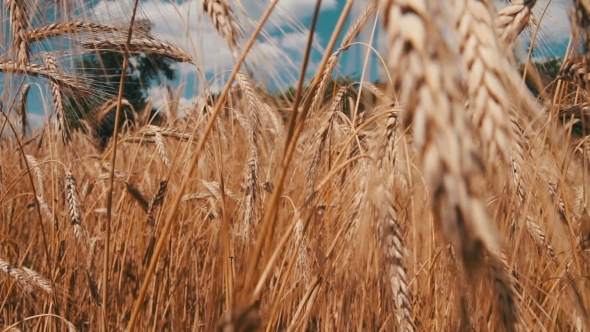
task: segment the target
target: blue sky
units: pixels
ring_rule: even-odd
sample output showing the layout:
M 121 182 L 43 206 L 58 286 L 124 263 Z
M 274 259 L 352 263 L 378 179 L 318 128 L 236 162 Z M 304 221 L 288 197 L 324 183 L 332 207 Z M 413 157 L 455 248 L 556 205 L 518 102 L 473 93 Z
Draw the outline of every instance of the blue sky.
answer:
M 307 39 L 307 33 L 316 0 L 279 0 L 279 6 L 265 27 L 265 33 L 260 37 L 249 58 L 249 65 L 257 74 L 257 80 L 268 87 L 282 89 L 295 83 Z M 150 19 L 154 24 L 152 32 L 155 36 L 184 48 L 194 56 L 209 80 L 217 74 L 234 67 L 231 53 L 223 40 L 219 38 L 208 17 L 202 15 L 201 0 L 142 0 L 138 17 Z M 535 10 L 535 18 L 540 18 L 546 5 L 550 3 L 549 9 L 543 18 L 539 39 L 543 41 L 535 56 L 541 58 L 556 55 L 563 55 L 570 29 L 565 0 L 539 0 Z M 346 0 L 323 0 L 315 38 L 315 44 L 307 77 L 314 73 Z M 85 0 L 93 9 L 85 12 L 83 19 L 109 23 L 126 23 L 130 14 L 133 0 Z M 177 64 L 176 68 L 179 75 L 177 80 L 170 82 L 173 87 L 184 86 L 181 103 L 188 107 L 196 103 L 203 83 L 198 77 L 195 66 L 188 64 Z M 270 0 L 232 0 L 236 14 L 245 28 L 245 35 L 254 28 L 255 22 L 262 14 Z M 358 44 L 345 53 L 337 70 L 340 75 L 354 75 L 360 78 L 367 48 Z M 42 105 L 40 98 L 45 91 L 41 88 L 31 96 L 29 103 L 35 107 L 28 107 L 31 114 L 39 114 L 33 121 L 39 123 L 44 117 L 39 115 L 47 111 L 38 106 Z M 164 103 L 165 85 L 152 87 L 148 92 L 156 107 Z M 379 65 L 373 53 L 370 66 L 365 75 L 365 80 L 374 81 L 379 78 Z M 362 12 L 365 1 L 358 0 L 348 20 L 354 20 Z M 368 42 L 373 24 L 371 20 L 358 41 Z M 373 45 L 383 50 L 385 39 L 377 33 Z M 224 80 L 219 80 L 211 87 L 218 90 L 223 84 Z M 494 0 L 499 9 L 504 5 L 502 0 Z

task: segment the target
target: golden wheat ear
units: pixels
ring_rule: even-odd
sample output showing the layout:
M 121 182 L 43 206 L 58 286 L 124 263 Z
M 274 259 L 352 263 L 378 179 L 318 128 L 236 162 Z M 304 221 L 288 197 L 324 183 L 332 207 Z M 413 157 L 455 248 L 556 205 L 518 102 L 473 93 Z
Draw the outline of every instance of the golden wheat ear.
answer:
M 203 9 L 209 16 L 218 33 L 227 43 L 236 59 L 240 52 L 238 46 L 238 40 L 240 36 L 240 27 L 236 17 L 228 1 L 226 0 L 203 0 Z

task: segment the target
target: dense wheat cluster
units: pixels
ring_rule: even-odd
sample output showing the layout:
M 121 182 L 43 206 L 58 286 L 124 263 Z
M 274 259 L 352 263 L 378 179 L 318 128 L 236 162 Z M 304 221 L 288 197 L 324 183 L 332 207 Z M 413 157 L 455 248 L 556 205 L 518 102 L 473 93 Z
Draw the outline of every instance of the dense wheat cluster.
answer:
M 545 86 L 527 60 L 512 55 L 522 30 L 539 28 L 532 11 L 537 1 L 513 1 L 497 12 L 491 0 L 390 0 L 360 1 L 365 9 L 356 17 L 349 17 L 353 0 L 348 0 L 323 58 L 310 82 L 301 79 L 292 98 L 278 98 L 263 87 L 245 60 L 277 1 L 268 2 L 268 9 L 252 28 L 245 28 L 239 0 L 201 0 L 194 13 L 209 21 L 232 54 L 235 70 L 223 73 L 225 88 L 214 95 L 203 83 L 197 106 L 183 105 L 172 88 L 157 118 L 150 115 L 152 104 L 137 110 L 115 90 L 103 101 L 89 88 L 93 80 L 71 69 L 72 58 L 91 52 L 119 52 L 127 59 L 134 54 L 151 54 L 200 68 L 200 59 L 190 52 L 154 36 L 136 19 L 142 3 L 136 0 L 129 22 L 107 23 L 88 20 L 71 1 L 3 0 L 0 67 L 5 79 L 0 127 L 0 331 L 546 331 L 590 331 L 590 215 L 588 65 L 590 43 L 590 6 L 588 0 L 565 1 L 571 7 L 572 45 L 558 77 Z M 373 21 L 386 42 L 380 65 L 388 80 L 383 87 L 361 81 L 348 86 L 331 84 L 341 57 Z M 42 104 L 52 116 L 41 129 L 30 127 L 30 88 L 43 92 Z M 77 100 L 92 100 L 96 106 L 76 122 L 68 111 Z M 113 137 L 100 144 L 96 134 L 108 119 L 115 123 Z M 538 98 L 526 87 L 524 78 L 537 84 Z M 61 13 L 50 20 L 39 13 L 49 10 Z

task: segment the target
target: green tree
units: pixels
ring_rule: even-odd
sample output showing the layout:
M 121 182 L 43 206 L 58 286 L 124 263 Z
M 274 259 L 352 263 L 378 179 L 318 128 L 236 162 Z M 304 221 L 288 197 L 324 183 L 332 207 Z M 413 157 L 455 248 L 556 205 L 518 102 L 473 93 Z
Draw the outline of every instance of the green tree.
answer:
M 101 141 L 101 145 L 105 144 L 107 139 L 113 134 L 114 124 L 114 112 L 107 113 L 98 123 L 97 113 L 105 101 L 117 96 L 120 84 L 124 57 L 121 52 L 103 51 L 84 54 L 76 64 L 76 70 L 80 76 L 86 78 L 91 92 L 90 98 L 68 98 L 68 116 L 73 127 L 80 127 L 78 119 L 83 119 L 95 127 L 95 134 Z M 176 74 L 172 67 L 174 60 L 158 55 L 143 53 L 139 54 L 132 54 L 128 61 L 123 92 L 123 98 L 127 99 L 137 112 L 143 111 L 147 103 L 147 89 L 153 84 L 160 84 L 163 78 L 173 80 Z M 152 26 L 142 21 L 144 27 L 149 31 Z M 128 106 L 122 110 L 129 115 L 131 110 Z M 151 114 L 156 110 L 150 110 Z
M 541 81 L 542 86 L 545 87 L 556 79 L 559 73 L 559 71 L 563 62 L 563 58 L 558 57 L 554 57 L 544 60 L 546 61 L 534 61 L 530 62 L 527 68 L 527 71 L 534 71 L 539 77 Z M 527 75 L 526 83 L 531 92 L 536 96 L 540 93 L 536 84 L 530 80 L 529 75 Z M 524 72 L 525 65 L 521 62 L 519 65 L 521 73 Z

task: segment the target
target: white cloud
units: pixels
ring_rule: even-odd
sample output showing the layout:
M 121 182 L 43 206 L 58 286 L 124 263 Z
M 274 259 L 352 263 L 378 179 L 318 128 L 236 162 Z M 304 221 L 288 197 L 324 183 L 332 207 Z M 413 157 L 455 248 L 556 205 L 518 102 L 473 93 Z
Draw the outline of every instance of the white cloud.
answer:
M 191 53 L 200 69 L 208 76 L 233 68 L 234 60 L 232 53 L 226 43 L 218 34 L 207 15 L 203 15 L 201 0 L 188 0 L 179 4 L 157 0 L 143 1 L 137 17 L 150 19 L 154 25 L 151 32 L 155 37 L 179 46 Z M 281 72 L 296 71 L 299 67 L 307 36 L 305 27 L 301 26 L 300 19 L 311 15 L 316 0 L 281 0 L 279 8 L 275 9 L 282 19 L 278 21 L 286 26 L 270 28 L 276 30 L 272 35 L 267 31 L 261 35 L 249 54 L 247 62 L 250 67 L 262 69 L 265 74 L 279 78 Z M 94 19 L 103 22 L 114 22 L 125 23 L 131 12 L 129 5 L 120 1 L 102 0 L 92 8 Z M 234 10 L 238 16 L 242 16 L 243 20 L 256 19 L 257 10 L 268 5 L 268 1 L 247 0 L 241 2 L 242 8 L 238 5 Z M 181 69 L 180 76 L 192 74 L 196 74 L 198 68 L 189 64 L 178 64 L 176 68 Z M 322 9 L 333 9 L 337 4 L 336 0 L 328 0 L 324 2 Z M 252 29 L 254 23 L 241 21 L 246 30 Z M 291 32 L 276 33 L 280 29 L 286 28 Z M 247 18 L 242 14 L 242 10 L 248 13 Z

